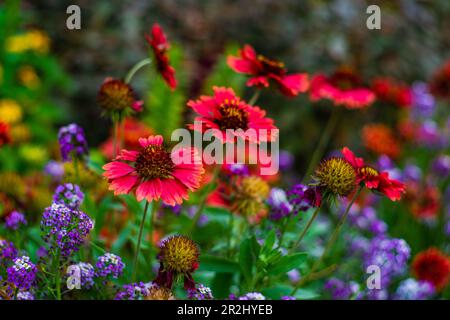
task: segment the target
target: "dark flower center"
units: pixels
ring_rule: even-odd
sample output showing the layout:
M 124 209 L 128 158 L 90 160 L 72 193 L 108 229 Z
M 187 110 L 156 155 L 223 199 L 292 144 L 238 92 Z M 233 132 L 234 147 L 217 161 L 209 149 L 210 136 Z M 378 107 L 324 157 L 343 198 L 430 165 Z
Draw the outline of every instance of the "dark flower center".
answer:
M 369 166 L 365 166 L 365 167 L 360 168 L 360 172 L 365 176 L 370 177 L 375 177 L 379 174 L 377 170 Z
M 271 74 L 269 73 L 275 74 L 281 76 L 285 74 L 286 72 L 284 63 L 279 61 L 268 58 L 262 55 L 258 55 L 257 59 L 259 60 L 262 65 L 264 74 Z
M 232 129 L 234 130 L 239 129 L 246 130 L 248 127 L 248 115 L 246 111 L 239 107 L 239 101 L 232 99 L 234 100 L 227 100 L 219 106 L 218 110 L 221 116 L 216 122 L 221 130 Z
M 330 78 L 330 82 L 335 86 L 343 90 L 346 90 L 358 87 L 361 83 L 361 81 L 359 77 L 350 70 L 344 69 L 343 70 L 339 70 L 334 73 Z
M 171 177 L 173 170 L 175 166 L 172 160 L 169 152 L 162 146 L 155 145 L 151 145 L 142 149 L 139 154 L 136 160 L 135 167 L 138 174 L 142 179 L 147 180 L 158 178 L 162 179 Z
M 129 85 L 119 80 L 112 79 L 105 82 L 100 89 L 98 96 L 98 101 L 101 107 L 106 111 L 122 111 L 132 106 L 135 99 L 133 90 Z

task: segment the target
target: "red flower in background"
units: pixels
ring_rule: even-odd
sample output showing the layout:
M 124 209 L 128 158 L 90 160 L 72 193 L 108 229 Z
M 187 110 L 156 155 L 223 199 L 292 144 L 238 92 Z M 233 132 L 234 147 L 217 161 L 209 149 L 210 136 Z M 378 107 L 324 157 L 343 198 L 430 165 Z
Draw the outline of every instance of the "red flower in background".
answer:
M 201 128 L 197 128 L 193 125 L 188 125 L 192 129 L 204 132 L 209 129 L 217 129 L 221 132 L 215 132 L 216 136 L 223 141 L 228 141 L 233 142 L 235 137 L 241 137 L 252 142 L 259 143 L 263 141 L 273 141 L 276 137 L 272 129 L 277 129 L 273 124 L 273 120 L 266 117 L 266 112 L 258 107 L 250 105 L 235 95 L 234 91 L 230 88 L 218 87 L 214 87 L 214 96 L 202 96 L 197 100 L 190 100 L 187 105 L 197 112 L 200 116 L 194 119 L 202 124 Z M 245 131 L 249 129 L 254 129 L 255 136 L 247 135 Z M 226 130 L 229 129 L 234 130 L 233 137 L 228 137 Z M 265 130 L 263 135 L 261 129 Z
M 171 65 L 168 57 L 167 52 L 170 46 L 164 33 L 162 29 L 158 24 L 154 24 L 151 31 L 151 35 L 145 35 L 147 41 L 151 46 L 153 50 L 155 57 L 158 70 L 164 79 L 167 84 L 172 90 L 176 88 L 177 84 L 175 77 L 175 69 Z
M 10 129 L 8 124 L 0 121 L 0 147 L 11 142 Z
M 193 191 L 200 186 L 201 176 L 204 172 L 200 157 L 195 149 L 191 148 L 179 148 L 175 149 L 170 152 L 163 147 L 163 137 L 158 135 L 145 138 L 140 138 L 139 141 L 141 147 L 139 151 L 134 151 L 122 150 L 120 155 L 114 161 L 102 166 L 105 171 L 103 175 L 109 180 L 110 184 L 109 189 L 114 191 L 115 195 L 122 194 L 127 194 L 134 190 L 138 201 L 145 199 L 149 201 L 162 199 L 163 202 L 169 205 L 181 204 L 184 199 L 188 199 L 188 190 Z M 189 163 L 180 163 L 185 157 L 189 157 Z
M 439 211 L 441 207 L 440 194 L 439 189 L 429 184 L 423 185 L 416 183 L 410 182 L 412 183 L 408 183 L 407 193 L 407 197 L 408 203 L 411 209 L 412 214 L 417 218 L 422 219 L 434 219 L 438 217 Z
M 262 55 L 256 53 L 253 47 L 246 45 L 241 49 L 239 51 L 239 57 L 230 56 L 226 59 L 228 64 L 235 72 L 247 74 L 252 76 L 247 82 L 247 86 L 265 87 L 269 87 L 270 81 L 272 80 L 278 85 L 279 89 L 284 95 L 292 97 L 304 92 L 308 89 L 309 85 L 308 75 L 306 73 L 288 74 L 286 69 L 284 63 L 270 59 Z
M 443 289 L 448 283 L 450 276 L 450 262 L 449 257 L 436 248 L 430 248 L 425 251 L 418 253 L 415 257 L 412 264 L 412 268 L 413 272 L 418 279 L 422 280 L 427 281 L 433 284 L 437 290 Z
M 383 124 L 369 124 L 363 127 L 362 134 L 362 138 L 364 146 L 370 151 L 378 155 L 382 155 L 384 154 L 392 158 L 397 158 L 400 154 L 400 143 L 396 137 L 392 129 Z
M 375 169 L 365 164 L 363 158 L 356 157 L 352 151 L 349 148 L 345 147 L 342 149 L 342 153 L 347 161 L 354 167 L 357 175 L 357 183 L 363 183 L 367 188 L 372 190 L 377 191 L 387 196 L 390 200 L 395 201 L 400 200 L 402 193 L 405 193 L 405 185 L 397 180 L 390 178 L 388 172 L 379 172 Z
M 372 83 L 372 89 L 375 93 L 378 99 L 386 102 L 395 104 L 402 108 L 407 108 L 411 106 L 412 102 L 412 98 L 411 89 L 407 86 L 403 84 L 397 82 L 392 79 L 380 77 L 373 80 Z
M 429 84 L 431 93 L 437 96 L 444 98 L 450 98 L 450 59 L 439 69 L 436 72 L 433 76 Z
M 328 99 L 333 101 L 335 105 L 341 105 L 349 109 L 361 109 L 370 106 L 375 100 L 375 94 L 369 89 L 362 86 L 360 78 L 352 71 L 346 68 L 336 71 L 332 76 L 326 76 L 322 74 L 318 74 L 311 80 L 310 97 L 313 102 L 322 99 Z

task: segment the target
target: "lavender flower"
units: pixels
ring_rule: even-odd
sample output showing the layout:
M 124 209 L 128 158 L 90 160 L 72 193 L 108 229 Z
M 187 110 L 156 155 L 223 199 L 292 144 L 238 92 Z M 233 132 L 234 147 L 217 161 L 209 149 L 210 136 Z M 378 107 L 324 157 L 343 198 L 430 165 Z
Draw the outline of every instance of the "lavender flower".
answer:
M 400 300 L 425 300 L 431 298 L 435 294 L 435 290 L 432 284 L 428 282 L 424 281 L 420 281 L 410 278 L 408 278 L 400 283 L 395 294 L 395 299 Z
M 212 292 L 210 288 L 205 286 L 202 284 L 197 284 L 195 289 L 191 290 L 189 290 L 188 294 L 188 298 L 194 300 L 210 300 L 214 299 Z
M 15 299 L 18 300 L 33 300 L 35 299 L 33 294 L 29 291 L 19 291 L 17 294 Z
M 293 296 L 284 296 L 280 298 L 282 299 L 280 300 L 298 300 Z
M 277 188 L 272 188 L 268 197 L 267 202 L 271 208 L 270 215 L 271 220 L 278 220 L 289 215 L 292 210 L 292 206 L 289 202 L 287 198 L 286 194 L 283 189 Z
M 5 265 L 12 260 L 17 257 L 17 250 L 12 242 L 8 242 L 7 240 L 0 239 L 0 266 L 1 264 Z
M 110 253 L 105 253 L 104 255 L 100 256 L 97 260 L 95 267 L 95 273 L 96 277 L 106 277 L 110 275 L 114 278 L 118 278 L 122 275 L 125 265 L 120 257 L 114 254 Z
M 250 292 L 238 298 L 238 300 L 266 300 L 266 297 L 260 293 L 258 292 Z
M 433 165 L 432 166 L 433 170 L 438 177 L 442 179 L 446 178 L 449 175 L 450 171 L 450 156 L 446 155 L 440 155 L 433 161 Z
M 36 276 L 37 271 L 37 267 L 33 264 L 28 256 L 23 256 L 14 259 L 12 266 L 7 269 L 8 279 L 9 282 L 14 284 L 17 288 L 28 290 L 32 286 Z
M 249 169 L 247 165 L 243 164 L 235 163 L 237 164 L 229 164 L 228 163 L 227 168 L 232 175 L 245 176 L 249 175 Z
M 287 171 L 291 169 L 293 165 L 294 161 L 294 156 L 289 152 L 285 150 L 281 150 L 279 154 L 279 167 L 281 171 Z
M 412 89 L 412 97 L 413 113 L 417 118 L 423 117 L 428 118 L 432 116 L 434 112 L 435 108 L 435 100 L 434 95 L 430 94 L 429 89 L 427 84 L 422 82 L 418 82 L 413 84 Z
M 66 257 L 79 250 L 79 246 L 83 243 L 90 231 L 93 227 L 93 223 L 89 216 L 83 212 L 78 210 L 72 210 L 64 205 L 53 203 L 50 207 L 46 208 L 43 214 L 40 226 L 45 241 L 51 245 L 55 244 L 61 251 L 62 256 Z
M 330 293 L 332 297 L 333 300 L 343 300 L 348 299 L 358 292 L 359 290 L 359 286 L 357 283 L 353 282 L 346 283 L 343 281 L 339 279 L 335 278 L 330 278 L 325 284 L 324 289 Z
M 405 167 L 403 171 L 403 180 L 409 181 L 413 181 L 415 182 L 420 181 L 420 180 L 422 176 L 422 171 L 419 167 L 415 165 L 410 164 L 406 166 Z
M 122 288 L 116 295 L 114 299 L 117 300 L 142 300 L 149 294 L 148 289 L 144 283 L 140 282 L 138 283 L 127 284 L 122 287 Z
M 44 173 L 51 177 L 54 181 L 61 181 L 64 175 L 64 167 L 62 163 L 52 160 L 51 160 L 45 165 L 44 169 Z
M 71 209 L 75 210 L 79 209 L 84 199 L 84 195 L 81 191 L 78 185 L 70 183 L 66 183 L 58 186 L 55 191 L 53 198 L 53 202 L 57 204 L 61 204 L 66 206 Z
M 289 190 L 287 192 L 288 199 L 294 210 L 294 212 L 305 211 L 312 207 L 318 207 L 321 202 L 321 194 L 318 188 L 314 187 L 308 187 L 302 184 L 295 185 Z
M 359 210 L 358 206 L 355 205 L 350 208 L 349 217 L 350 224 L 362 231 L 367 231 L 375 235 L 380 235 L 384 234 L 387 230 L 387 225 L 383 221 L 378 219 L 376 213 L 375 209 L 371 207 L 366 207 L 361 210 Z
M 66 275 L 69 279 L 73 279 L 73 283 L 71 284 L 75 285 L 75 280 L 79 280 L 79 284 L 81 288 L 85 289 L 89 289 L 93 287 L 94 283 L 94 277 L 95 273 L 94 268 L 90 263 L 80 262 L 77 264 L 73 265 L 68 268 L 67 269 Z M 73 276 L 75 276 L 79 277 L 77 279 Z
M 73 160 L 72 158 L 74 157 L 81 160 L 85 158 L 88 154 L 88 147 L 87 142 L 85 138 L 84 130 L 79 126 L 73 123 L 65 127 L 61 127 L 58 134 L 58 138 L 60 146 L 61 155 L 64 162 L 67 162 Z
M 14 230 L 18 230 L 21 225 L 25 225 L 27 224 L 27 220 L 25 218 L 24 214 L 21 213 L 16 211 L 13 211 L 6 217 L 5 222 L 5 227 L 8 229 Z

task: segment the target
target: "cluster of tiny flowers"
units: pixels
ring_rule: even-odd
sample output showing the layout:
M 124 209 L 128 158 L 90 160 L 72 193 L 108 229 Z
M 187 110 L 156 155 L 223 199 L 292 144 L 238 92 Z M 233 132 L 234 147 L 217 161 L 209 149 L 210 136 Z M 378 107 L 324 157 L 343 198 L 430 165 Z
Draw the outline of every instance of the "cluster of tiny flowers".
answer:
M 93 223 L 89 216 L 83 212 L 78 210 L 73 210 L 65 206 L 65 205 L 53 203 L 50 207 L 46 208 L 43 214 L 41 222 L 41 229 L 45 241 L 52 245 L 55 244 L 60 249 L 63 256 L 69 256 L 74 252 L 78 251 L 80 246 L 83 242 L 93 227 Z
M 198 284 L 195 289 L 189 290 L 188 294 L 188 298 L 194 300 L 210 300 L 214 299 L 212 292 L 210 288 L 205 286 L 202 284 Z
M 383 287 L 386 287 L 394 277 L 402 275 L 405 271 L 407 267 L 407 263 L 410 256 L 410 248 L 406 242 L 402 239 L 398 239 L 381 236 L 382 237 L 376 237 L 372 239 L 369 247 L 364 256 L 364 265 L 367 269 L 368 266 L 378 266 L 381 271 L 381 283 Z
M 19 291 L 16 295 L 15 299 L 18 300 L 33 300 L 35 299 L 33 294 L 29 291 Z
M 12 230 L 17 230 L 21 225 L 25 225 L 27 224 L 27 220 L 25 218 L 24 214 L 21 213 L 16 211 L 13 211 L 6 217 L 5 222 L 5 227 Z
M 33 264 L 28 256 L 17 257 L 13 262 L 13 265 L 7 269 L 8 281 L 13 284 L 18 288 L 28 290 L 32 286 L 36 276 L 37 271 L 37 267 Z
M 149 294 L 147 286 L 142 282 L 138 282 L 140 283 L 125 284 L 121 289 L 115 296 L 115 300 L 142 300 Z
M 433 162 L 432 167 L 434 172 L 439 178 L 443 179 L 447 178 L 450 172 L 450 156 L 448 155 L 439 155 Z
M 60 146 L 61 155 L 64 162 L 69 162 L 74 156 L 78 159 L 82 159 L 88 155 L 88 147 L 84 132 L 82 128 L 75 124 L 71 124 L 60 128 L 58 135 L 58 139 Z
M 282 299 L 280 300 L 298 300 L 293 296 L 284 296 L 280 298 Z
M 62 163 L 52 160 L 51 160 L 45 165 L 44 169 L 44 173 L 49 176 L 55 181 L 61 181 L 64 175 L 64 167 Z
M 272 188 L 268 197 L 267 202 L 271 208 L 270 215 L 271 220 L 278 220 L 289 215 L 293 209 L 287 198 L 285 191 L 279 188 Z
M 418 118 L 423 117 L 427 117 L 427 118 L 432 116 L 435 110 L 435 106 L 436 104 L 434 96 L 429 92 L 428 84 L 419 82 L 420 83 L 415 83 L 412 87 L 413 114 Z
M 76 281 L 79 281 L 79 287 L 85 289 L 91 289 L 94 285 L 94 278 L 95 274 L 94 267 L 89 263 L 81 262 L 71 266 L 67 268 L 66 276 L 72 280 L 72 285 L 76 285 Z
M 370 207 L 365 207 L 360 210 L 355 204 L 350 210 L 349 215 L 349 220 L 351 225 L 362 231 L 366 231 L 371 233 L 376 236 L 382 235 L 386 233 L 387 229 L 387 225 L 384 221 L 377 218 L 376 212 L 374 208 Z
M 258 292 L 251 292 L 239 297 L 238 300 L 266 300 L 266 297 L 260 293 Z
M 396 291 L 395 295 L 395 299 L 400 300 L 426 300 L 430 298 L 435 294 L 435 290 L 432 284 L 428 282 L 424 281 L 420 281 L 410 278 L 408 278 L 400 283 Z
M 360 289 L 357 283 L 352 281 L 348 283 L 336 278 L 330 278 L 325 284 L 324 289 L 330 293 L 332 299 L 337 300 L 345 300 L 350 298 L 354 295 L 358 293 Z
M 306 211 L 312 207 L 317 207 L 320 202 L 320 196 L 315 188 L 308 187 L 302 184 L 295 184 L 291 189 L 287 191 L 287 195 L 288 199 L 294 210 L 294 212 L 302 211 Z
M 121 257 L 111 253 L 106 253 L 99 257 L 96 263 L 95 268 L 95 275 L 98 277 L 106 277 L 110 275 L 114 278 L 118 278 L 122 275 L 125 265 L 122 261 Z
M 57 204 L 61 204 L 66 206 L 71 209 L 79 209 L 84 199 L 84 195 L 77 184 L 67 183 L 58 186 L 55 191 L 53 198 L 53 202 Z
M 233 175 L 242 176 L 248 176 L 250 173 L 248 166 L 247 166 L 244 164 L 228 164 L 226 167 L 229 172 Z
M 7 240 L 0 239 L 0 264 L 2 264 L 6 265 L 6 264 L 17 256 L 17 250 L 12 242 L 8 242 Z

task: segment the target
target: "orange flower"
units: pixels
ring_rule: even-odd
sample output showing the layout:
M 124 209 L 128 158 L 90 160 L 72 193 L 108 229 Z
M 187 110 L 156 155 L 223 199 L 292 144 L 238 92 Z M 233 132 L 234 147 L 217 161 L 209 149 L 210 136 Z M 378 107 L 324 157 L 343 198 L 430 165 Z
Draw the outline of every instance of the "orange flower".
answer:
M 395 136 L 393 131 L 388 127 L 382 124 L 369 124 L 364 127 L 362 131 L 362 137 L 364 145 L 367 149 L 373 152 L 378 155 L 384 154 L 392 158 L 397 158 L 400 153 L 400 147 L 399 142 Z

